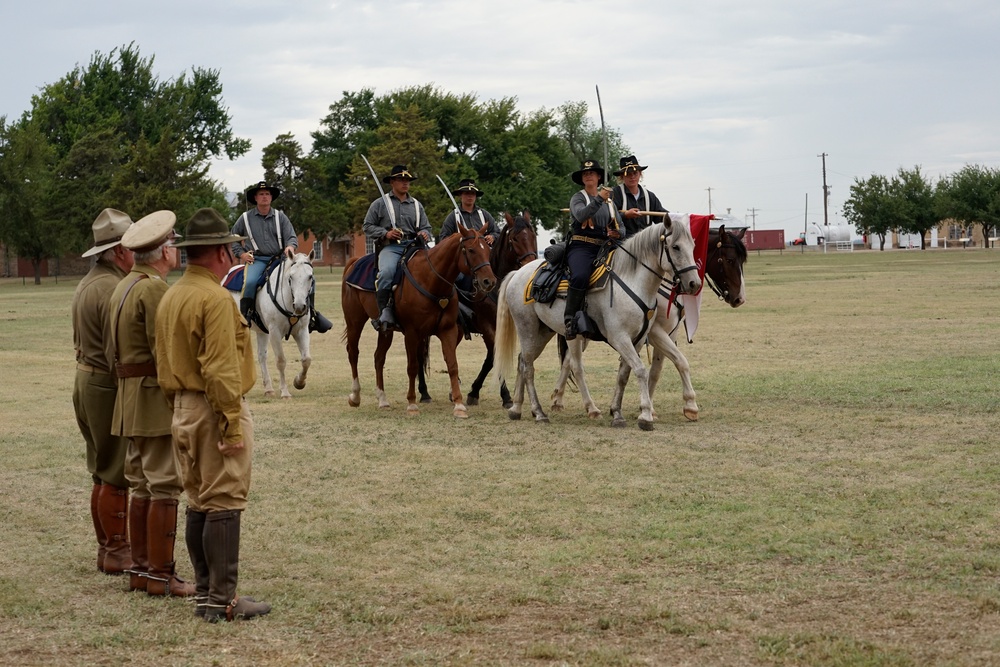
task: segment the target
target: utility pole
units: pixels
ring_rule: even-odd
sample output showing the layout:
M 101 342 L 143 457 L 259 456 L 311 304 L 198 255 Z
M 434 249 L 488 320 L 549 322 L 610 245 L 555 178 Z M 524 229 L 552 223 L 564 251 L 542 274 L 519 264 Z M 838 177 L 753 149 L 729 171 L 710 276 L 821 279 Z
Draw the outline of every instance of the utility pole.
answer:
M 752 222 L 752 228 L 755 232 L 755 225 L 756 215 L 759 209 L 753 208 L 746 209 L 750 215 Z
M 708 211 L 710 216 L 712 213 L 712 205 L 711 194 L 712 188 L 708 186 L 707 190 L 708 194 L 709 211 Z
M 824 216 L 824 226 L 829 227 L 828 213 L 829 187 L 827 184 L 826 175 L 826 169 L 825 158 L 829 155 L 824 152 L 819 155 L 822 159 L 823 192 Z

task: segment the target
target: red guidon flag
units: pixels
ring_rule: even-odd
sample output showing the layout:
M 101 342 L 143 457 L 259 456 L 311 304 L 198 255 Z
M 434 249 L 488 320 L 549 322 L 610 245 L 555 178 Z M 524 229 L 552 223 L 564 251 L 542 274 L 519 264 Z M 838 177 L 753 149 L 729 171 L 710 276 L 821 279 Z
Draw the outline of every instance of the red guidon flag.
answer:
M 671 214 L 672 221 L 689 225 L 694 241 L 694 257 L 702 287 L 704 286 L 707 257 L 710 222 L 714 219 L 714 215 L 687 215 Z M 693 295 L 687 294 L 679 294 L 676 286 L 672 295 L 680 300 L 680 304 L 684 309 L 684 320 L 687 337 L 689 343 L 693 342 L 693 338 L 697 329 L 700 310 L 702 289 Z

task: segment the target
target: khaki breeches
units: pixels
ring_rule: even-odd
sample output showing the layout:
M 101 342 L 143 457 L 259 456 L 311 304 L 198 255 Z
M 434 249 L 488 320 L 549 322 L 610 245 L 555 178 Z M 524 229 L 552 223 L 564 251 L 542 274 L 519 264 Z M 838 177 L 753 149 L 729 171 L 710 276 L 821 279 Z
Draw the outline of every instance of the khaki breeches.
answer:
M 117 391 L 117 380 L 110 375 L 77 369 L 74 383 L 73 402 L 76 419 L 86 444 L 86 464 L 95 484 L 109 484 L 119 488 L 128 488 L 128 483 L 124 474 L 124 464 L 128 439 L 110 434 Z
M 171 435 L 137 436 L 131 438 L 125 458 L 125 473 L 134 497 L 162 500 L 175 499 L 179 497 L 183 490 L 179 464 Z
M 221 437 L 218 418 L 204 394 L 199 392 L 181 391 L 175 395 L 173 410 L 172 431 L 185 492 L 191 510 L 208 512 L 246 509 L 251 478 L 251 458 L 253 447 L 253 423 L 247 402 L 243 398 L 240 419 L 244 448 L 233 456 L 223 456 L 218 447 Z

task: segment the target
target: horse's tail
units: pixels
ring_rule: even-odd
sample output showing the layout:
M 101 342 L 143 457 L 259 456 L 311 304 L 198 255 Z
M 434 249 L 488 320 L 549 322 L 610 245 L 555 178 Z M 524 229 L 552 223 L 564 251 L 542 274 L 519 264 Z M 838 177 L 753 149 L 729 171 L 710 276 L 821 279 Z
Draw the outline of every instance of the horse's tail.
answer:
M 512 277 L 518 272 L 512 272 L 505 277 L 499 289 L 496 323 L 496 334 L 494 346 L 494 361 L 497 379 L 498 383 L 502 383 L 509 379 L 513 380 L 516 375 L 515 356 L 517 349 L 517 333 L 514 322 L 507 303 L 507 289 Z

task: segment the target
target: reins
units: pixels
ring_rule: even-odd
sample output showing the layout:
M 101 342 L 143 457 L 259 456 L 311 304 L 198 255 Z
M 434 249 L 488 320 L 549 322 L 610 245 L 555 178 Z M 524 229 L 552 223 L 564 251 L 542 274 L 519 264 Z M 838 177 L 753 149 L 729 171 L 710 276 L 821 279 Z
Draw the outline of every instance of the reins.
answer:
M 271 279 L 267 279 L 267 293 L 278 312 L 285 316 L 289 323 L 289 328 L 287 332 L 283 338 L 287 341 L 291 334 L 291 330 L 302 317 L 287 309 L 279 302 L 278 297 L 273 288 Z M 279 259 L 278 264 L 273 271 L 276 275 L 274 282 L 280 284 L 284 268 L 284 259 Z M 311 267 L 311 262 L 303 262 Z M 315 284 L 315 276 L 311 279 Z M 293 261 L 289 258 L 289 262 Z M 306 313 L 308 313 L 308 307 Z

